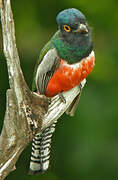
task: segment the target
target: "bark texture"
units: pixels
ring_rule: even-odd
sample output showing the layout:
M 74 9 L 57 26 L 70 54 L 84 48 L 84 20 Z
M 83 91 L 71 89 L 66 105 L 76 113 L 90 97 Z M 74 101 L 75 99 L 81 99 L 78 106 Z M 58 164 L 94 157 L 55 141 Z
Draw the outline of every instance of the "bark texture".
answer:
M 2 27 L 3 45 L 3 49 L 7 64 L 8 70 L 10 89 L 7 90 L 6 97 L 6 111 L 4 119 L 4 123 L 0 137 L 0 179 L 2 180 L 12 171 L 16 169 L 15 165 L 21 153 L 27 145 L 33 138 L 37 131 L 40 132 L 51 124 L 63 114 L 67 109 L 75 97 L 79 94 L 80 90 L 79 87 L 76 87 L 71 90 L 62 94 L 65 97 L 66 103 L 63 103 L 60 99 L 58 95 L 51 99 L 51 104 L 49 105 L 48 100 L 45 96 L 41 95 L 31 92 L 26 83 L 20 66 L 20 62 L 16 45 L 15 32 L 13 16 L 11 8 L 10 0 L 0 0 L 1 20 Z M 85 83 L 85 79 L 83 85 L 83 87 Z

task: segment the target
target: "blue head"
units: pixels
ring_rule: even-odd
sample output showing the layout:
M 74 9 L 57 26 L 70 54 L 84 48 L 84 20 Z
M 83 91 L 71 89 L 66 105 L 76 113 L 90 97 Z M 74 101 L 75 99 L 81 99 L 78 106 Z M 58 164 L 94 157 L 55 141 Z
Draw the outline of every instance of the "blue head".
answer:
M 65 59 L 72 59 L 79 60 L 84 57 L 88 56 L 91 51 L 92 51 L 93 45 L 90 30 L 86 21 L 86 19 L 84 15 L 78 10 L 74 8 L 70 8 L 72 9 L 67 9 L 60 12 L 57 16 L 57 18 L 56 18 L 59 29 L 59 39 L 56 39 L 54 42 L 57 49 L 59 53 L 60 57 L 64 58 Z M 66 57 L 67 56 L 69 57 Z
M 86 41 L 90 35 L 90 31 L 87 23 L 86 20 L 85 16 L 78 10 L 74 8 L 70 9 L 67 9 L 60 12 L 57 16 L 57 23 L 59 27 L 61 34 L 65 41 L 72 44 L 72 42 L 75 43 L 80 44 L 80 42 L 85 42 L 86 44 Z
M 65 24 L 74 26 L 75 24 L 75 26 L 79 23 L 86 23 L 86 20 L 84 15 L 78 10 L 74 8 L 70 8 L 72 9 L 67 9 L 60 12 L 57 16 L 56 21 L 57 19 L 57 24 L 60 26 L 65 25 Z

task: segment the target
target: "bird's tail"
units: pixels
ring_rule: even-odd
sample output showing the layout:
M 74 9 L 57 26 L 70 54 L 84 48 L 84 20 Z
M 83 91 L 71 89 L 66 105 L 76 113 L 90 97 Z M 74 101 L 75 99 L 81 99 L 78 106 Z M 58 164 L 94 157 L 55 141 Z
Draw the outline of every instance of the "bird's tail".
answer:
M 47 128 L 41 133 L 36 134 L 36 135 L 33 140 L 32 145 L 31 159 L 30 164 L 29 174 L 38 174 L 43 173 L 48 169 L 49 165 L 50 152 L 51 144 L 51 138 L 53 134 L 53 133 L 55 130 L 55 126 L 57 121 L 54 122 L 54 123 Z

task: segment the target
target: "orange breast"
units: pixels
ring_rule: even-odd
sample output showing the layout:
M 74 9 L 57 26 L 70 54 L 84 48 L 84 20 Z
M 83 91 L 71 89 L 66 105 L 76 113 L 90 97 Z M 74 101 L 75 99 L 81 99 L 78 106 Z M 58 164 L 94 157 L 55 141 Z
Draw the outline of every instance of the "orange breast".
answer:
M 75 64 L 69 65 L 66 61 L 62 60 L 61 59 L 60 65 L 59 67 L 50 80 L 47 87 L 45 94 L 46 96 L 51 97 L 55 96 L 57 94 L 63 92 L 61 91 L 65 91 L 69 90 L 77 85 L 79 85 L 79 83 L 91 73 L 93 69 L 95 60 L 94 53 L 91 56 L 83 59 L 79 62 Z

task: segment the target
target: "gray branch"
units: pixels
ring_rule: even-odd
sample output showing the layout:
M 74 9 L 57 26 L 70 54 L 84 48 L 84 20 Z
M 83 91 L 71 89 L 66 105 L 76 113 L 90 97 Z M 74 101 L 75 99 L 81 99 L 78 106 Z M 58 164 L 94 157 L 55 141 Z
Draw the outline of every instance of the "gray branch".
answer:
M 63 114 L 67 109 L 76 96 L 79 94 L 80 90 L 78 86 L 67 92 L 63 93 L 64 98 L 65 96 L 66 103 L 63 103 L 60 99 L 58 95 L 52 98 L 50 105 L 48 107 L 48 100 L 45 96 L 34 93 L 30 91 L 24 79 L 22 71 L 20 66 L 20 62 L 16 45 L 15 32 L 13 17 L 10 2 L 10 0 L 0 0 L 1 16 L 2 27 L 3 45 L 4 53 L 6 58 L 8 70 L 10 88 L 6 94 L 6 111 L 4 119 L 4 123 L 0 137 L 0 180 L 4 179 L 11 171 L 15 170 L 15 165 L 21 153 L 27 145 L 34 137 L 37 131 L 40 132 L 51 124 Z M 85 83 L 85 79 L 83 85 L 83 87 Z

